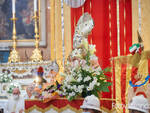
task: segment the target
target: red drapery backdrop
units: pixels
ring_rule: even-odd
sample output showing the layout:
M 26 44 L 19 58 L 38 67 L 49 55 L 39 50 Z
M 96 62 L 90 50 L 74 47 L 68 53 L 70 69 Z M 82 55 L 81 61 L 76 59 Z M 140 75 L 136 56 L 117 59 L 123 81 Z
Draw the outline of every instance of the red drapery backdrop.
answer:
M 85 12 L 89 12 L 91 15 L 93 19 L 95 24 L 94 28 L 88 39 L 90 44 L 91 42 L 96 45 L 96 54 L 99 58 L 99 62 L 102 68 L 103 69 L 109 66 L 110 68 L 113 63 L 111 63 L 109 59 L 112 57 L 118 56 L 118 50 L 120 50 L 120 55 L 127 55 L 129 52 L 129 48 L 132 44 L 132 1 L 130 0 L 86 0 L 85 4 L 81 7 L 79 8 L 71 8 L 71 30 L 72 38 L 73 38 L 75 27 L 80 16 Z M 107 108 L 110 110 L 112 106 L 112 101 L 102 101 L 101 103 L 103 107 Z M 110 92 L 108 93 L 103 93 L 103 97 L 108 98 L 112 98 L 112 94 L 113 92 L 113 97 L 115 97 L 115 90 L 114 92 L 110 86 Z M 119 18 L 119 27 L 118 27 L 117 22 L 117 18 Z M 118 47 L 118 36 L 119 38 L 120 45 Z M 115 84 L 112 85 L 113 89 L 115 88 Z M 119 17 L 117 15 L 117 11 L 119 11 Z M 112 77 L 112 73 L 107 76 Z M 119 37 L 117 30 L 119 28 Z M 117 3 L 119 7 L 119 9 L 117 9 L 117 8 Z M 113 78 L 113 82 L 115 82 L 115 78 Z M 126 78 L 123 75 L 122 78 Z M 114 74 L 113 77 L 115 76 Z

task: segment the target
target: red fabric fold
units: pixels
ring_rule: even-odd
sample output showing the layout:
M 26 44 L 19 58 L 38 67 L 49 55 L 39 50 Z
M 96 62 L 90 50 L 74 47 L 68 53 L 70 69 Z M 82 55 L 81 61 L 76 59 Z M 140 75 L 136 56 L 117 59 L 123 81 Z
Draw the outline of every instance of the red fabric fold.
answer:
M 83 101 L 84 100 L 77 100 L 69 101 L 66 99 L 56 99 L 51 101 L 50 101 L 46 103 L 41 102 L 43 101 L 37 100 L 26 100 L 25 103 L 25 108 L 26 110 L 34 106 L 36 106 L 40 108 L 44 109 L 50 106 L 51 105 L 52 105 L 60 109 L 61 108 L 62 108 L 68 105 L 69 103 L 70 106 L 79 110 L 81 105 L 82 105 Z
M 124 34 L 125 26 L 125 21 L 124 23 L 125 19 L 124 21 L 125 16 L 124 18 L 125 13 L 124 15 L 125 5 L 124 0 L 119 0 L 119 15 L 120 29 L 120 55 L 124 55 L 125 51 L 125 38 Z
M 122 103 L 123 107 L 122 105 L 123 109 L 123 113 L 125 113 L 126 97 L 125 99 L 126 95 L 125 97 L 126 89 L 126 72 L 127 64 L 122 64 L 121 69 L 121 97 Z
M 129 49 L 132 44 L 132 0 L 125 0 L 125 4 L 126 18 L 125 22 L 126 30 L 126 34 L 125 39 L 126 41 L 125 40 L 126 44 L 126 55 L 129 54 L 130 54 Z
M 111 46 L 112 56 L 110 57 L 116 57 L 117 55 L 117 9 L 116 0 L 111 0 L 110 3 L 111 10 L 110 8 L 111 19 L 110 22 L 111 20 L 111 29 L 110 27 L 111 31 L 110 30 L 111 33 Z

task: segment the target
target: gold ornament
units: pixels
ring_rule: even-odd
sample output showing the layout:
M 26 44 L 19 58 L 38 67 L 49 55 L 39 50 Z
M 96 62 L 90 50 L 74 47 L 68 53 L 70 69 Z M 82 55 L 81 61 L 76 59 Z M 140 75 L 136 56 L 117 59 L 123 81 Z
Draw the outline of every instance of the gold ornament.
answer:
M 8 60 L 11 64 L 12 62 L 15 63 L 20 61 L 20 58 L 17 51 L 16 50 L 16 44 L 17 46 L 16 37 L 17 39 L 16 34 L 16 22 L 17 18 L 15 17 L 15 13 L 14 13 L 12 18 L 11 19 L 13 22 L 13 34 L 12 38 L 13 44 L 13 50 L 12 50 L 8 59 Z
M 34 18 L 35 22 L 35 48 L 32 53 L 33 53 L 31 57 L 30 56 L 31 61 L 35 62 L 42 61 L 42 57 L 41 52 L 39 49 L 39 36 L 37 23 L 39 22 L 37 22 L 38 20 L 37 12 L 33 13 L 35 14 L 33 18 Z

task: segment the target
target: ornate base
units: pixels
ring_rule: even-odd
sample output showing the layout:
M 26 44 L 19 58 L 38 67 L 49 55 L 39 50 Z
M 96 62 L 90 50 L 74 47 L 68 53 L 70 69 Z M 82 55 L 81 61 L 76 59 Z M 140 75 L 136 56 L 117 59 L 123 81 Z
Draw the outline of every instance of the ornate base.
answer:
M 13 49 L 10 54 L 8 61 L 11 63 L 15 63 L 20 61 L 20 58 L 17 51 L 14 49 Z
M 34 49 L 32 56 L 29 58 L 34 62 L 42 61 L 42 57 L 41 52 L 37 47 L 36 49 Z

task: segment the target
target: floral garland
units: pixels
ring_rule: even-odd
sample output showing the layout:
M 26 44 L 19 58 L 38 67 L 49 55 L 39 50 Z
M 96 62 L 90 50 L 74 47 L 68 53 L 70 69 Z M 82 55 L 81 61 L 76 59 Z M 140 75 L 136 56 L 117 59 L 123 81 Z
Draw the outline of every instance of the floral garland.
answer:
M 10 63 L 4 63 L 0 64 L 0 66 L 1 70 L 5 69 L 5 70 L 9 71 L 11 75 L 17 78 L 23 78 L 31 76 L 37 74 L 34 72 L 37 72 L 37 68 L 40 66 L 42 66 L 44 70 L 44 76 L 49 74 L 50 70 L 56 70 L 54 71 L 58 72 L 59 68 L 58 66 L 53 63 L 55 62 L 49 61 L 44 61 L 40 62 L 26 62 Z M 1 72 L 2 74 L 2 71 Z

